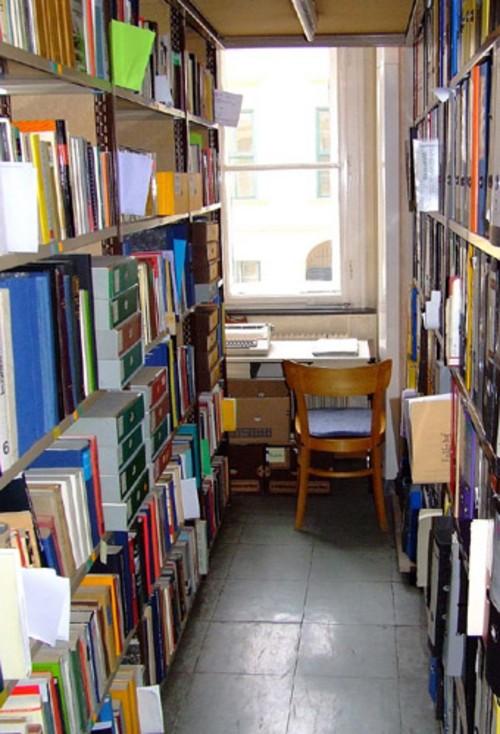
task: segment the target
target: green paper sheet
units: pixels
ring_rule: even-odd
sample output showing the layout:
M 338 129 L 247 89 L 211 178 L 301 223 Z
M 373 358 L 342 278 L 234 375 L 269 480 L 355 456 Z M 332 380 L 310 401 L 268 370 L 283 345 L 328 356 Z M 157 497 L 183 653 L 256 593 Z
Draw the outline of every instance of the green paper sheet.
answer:
M 155 33 L 149 30 L 118 21 L 112 20 L 110 29 L 113 84 L 135 91 L 140 91 L 155 37 Z
M 207 439 L 201 439 L 200 442 L 201 447 L 202 469 L 202 475 L 205 476 L 209 475 L 211 472 L 211 461 L 209 445 Z

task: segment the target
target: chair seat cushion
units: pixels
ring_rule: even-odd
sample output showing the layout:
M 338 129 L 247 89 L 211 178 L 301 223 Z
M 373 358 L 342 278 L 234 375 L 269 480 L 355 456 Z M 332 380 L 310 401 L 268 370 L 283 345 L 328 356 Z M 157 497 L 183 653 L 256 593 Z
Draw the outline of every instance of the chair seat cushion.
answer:
M 369 436 L 371 432 L 371 427 L 372 411 L 368 408 L 323 408 L 319 409 L 310 409 L 308 412 L 310 435 L 319 438 L 331 438 L 341 436 L 358 437 L 365 436 Z

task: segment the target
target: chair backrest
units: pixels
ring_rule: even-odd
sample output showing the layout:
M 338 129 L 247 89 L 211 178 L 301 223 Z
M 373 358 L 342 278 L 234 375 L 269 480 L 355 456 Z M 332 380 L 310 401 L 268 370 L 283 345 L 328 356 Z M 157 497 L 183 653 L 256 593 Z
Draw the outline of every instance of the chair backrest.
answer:
M 392 370 L 392 360 L 386 360 L 364 366 L 344 368 L 333 368 L 304 365 L 289 360 L 283 363 L 284 372 L 289 388 L 293 391 L 302 428 L 308 433 L 306 396 L 320 396 L 333 398 L 366 396 L 371 398 L 372 420 L 372 429 L 376 434 L 379 430 L 384 412 L 384 396 L 390 381 Z

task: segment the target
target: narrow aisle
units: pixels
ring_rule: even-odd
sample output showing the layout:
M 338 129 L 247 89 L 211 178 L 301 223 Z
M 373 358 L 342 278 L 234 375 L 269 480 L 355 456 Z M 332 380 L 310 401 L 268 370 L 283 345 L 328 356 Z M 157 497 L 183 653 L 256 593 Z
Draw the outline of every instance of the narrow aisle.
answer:
M 329 497 L 310 497 L 303 532 L 293 530 L 295 499 L 290 497 L 234 496 L 212 556 L 210 572 L 200 591 L 163 692 L 166 732 L 178 734 L 358 734 L 434 733 L 438 731 L 427 687 L 428 658 L 422 592 L 407 584 L 397 569 L 391 533 L 380 533 L 367 483 L 341 483 Z

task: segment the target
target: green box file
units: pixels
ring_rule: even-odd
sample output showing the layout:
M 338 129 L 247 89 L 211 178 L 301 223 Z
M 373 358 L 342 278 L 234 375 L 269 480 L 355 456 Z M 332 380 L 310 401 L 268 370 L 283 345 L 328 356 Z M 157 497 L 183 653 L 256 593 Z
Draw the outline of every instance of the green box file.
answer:
M 142 395 L 128 391 L 112 391 L 105 394 L 95 403 L 74 423 L 70 426 L 67 432 L 75 434 L 92 434 L 97 437 L 99 448 L 99 457 L 101 452 L 101 446 L 117 446 L 134 428 L 140 424 L 144 417 L 144 401 Z
M 141 445 L 136 452 L 118 474 L 101 474 L 101 487 L 102 497 L 104 502 L 120 502 L 127 498 L 135 483 L 146 467 L 146 449 L 144 445 Z
M 149 491 L 149 471 L 147 468 L 132 489 L 129 496 L 124 501 L 112 503 L 103 502 L 103 506 L 105 525 L 105 530 L 108 532 L 112 531 L 127 530 Z
M 101 473 L 106 474 L 115 474 L 119 472 L 143 442 L 143 421 L 135 429 L 118 444 L 111 446 L 99 446 L 99 465 Z
M 141 367 L 143 363 L 143 341 L 141 338 L 134 346 L 118 359 L 112 360 L 99 360 L 98 365 L 99 385 L 100 389 L 120 389 L 126 386 L 131 378 Z
M 104 300 L 114 298 L 124 291 L 138 284 L 138 271 L 137 260 L 131 257 L 109 256 L 94 256 L 92 259 L 92 277 L 94 293 L 94 298 Z
M 94 299 L 95 322 L 102 325 L 104 329 L 113 329 L 138 311 L 139 303 L 138 294 L 140 293 L 136 284 L 112 299 Z

